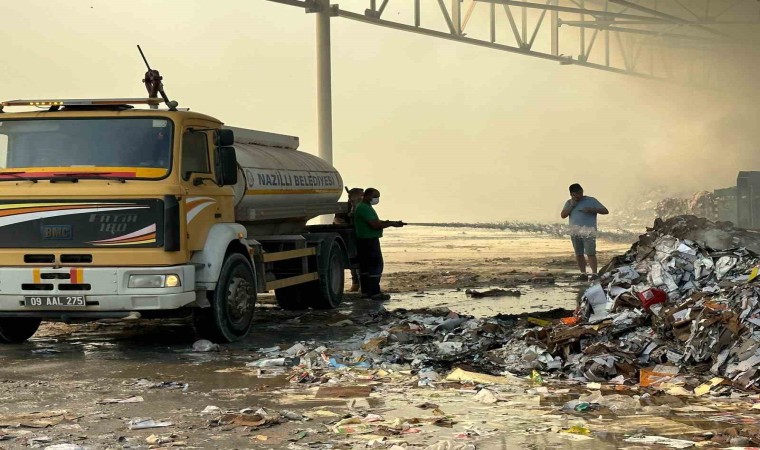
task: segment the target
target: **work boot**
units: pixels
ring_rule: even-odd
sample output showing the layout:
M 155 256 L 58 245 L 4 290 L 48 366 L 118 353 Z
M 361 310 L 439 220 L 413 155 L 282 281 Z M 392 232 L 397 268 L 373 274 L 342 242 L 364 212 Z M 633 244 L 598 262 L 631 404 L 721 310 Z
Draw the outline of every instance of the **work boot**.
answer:
M 352 284 L 350 288 L 349 287 L 349 292 L 358 292 L 360 289 L 360 285 L 358 284 Z
M 588 279 L 588 275 L 584 273 L 583 274 L 579 274 L 577 277 L 577 280 L 583 281 L 587 281 Z
M 383 301 L 390 300 L 391 296 L 388 294 L 383 293 L 379 293 L 372 296 L 371 299 L 377 301 Z

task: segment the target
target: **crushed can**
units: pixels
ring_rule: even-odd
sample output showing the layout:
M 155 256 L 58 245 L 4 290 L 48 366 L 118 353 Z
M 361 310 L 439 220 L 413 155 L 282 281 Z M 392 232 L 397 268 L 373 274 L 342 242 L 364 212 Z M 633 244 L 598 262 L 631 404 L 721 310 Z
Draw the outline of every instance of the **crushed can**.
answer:
M 636 294 L 638 298 L 641 302 L 642 306 L 645 310 L 649 310 L 651 306 L 657 304 L 666 302 L 668 297 L 666 292 L 660 289 L 654 288 L 649 288 L 645 290 Z

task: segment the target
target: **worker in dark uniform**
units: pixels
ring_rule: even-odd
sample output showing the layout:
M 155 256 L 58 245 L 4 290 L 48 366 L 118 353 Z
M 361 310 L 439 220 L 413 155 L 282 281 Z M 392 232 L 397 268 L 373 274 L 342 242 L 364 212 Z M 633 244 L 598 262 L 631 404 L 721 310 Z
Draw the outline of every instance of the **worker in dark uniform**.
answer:
M 353 188 L 348 191 L 347 211 L 335 214 L 333 224 L 338 225 L 353 225 L 354 221 L 353 218 L 356 207 L 362 200 L 364 192 L 363 188 Z M 351 292 L 357 292 L 360 288 L 360 278 L 358 270 L 354 268 L 350 268 L 352 284 L 349 290 Z
M 405 225 L 402 221 L 380 221 L 373 207 L 379 203 L 380 193 L 377 189 L 369 188 L 365 190 L 362 202 L 357 205 L 354 215 L 354 222 L 357 239 L 357 246 L 360 269 L 360 283 L 363 296 L 376 300 L 386 300 L 391 299 L 389 295 L 382 293 L 380 285 L 384 264 L 380 244 L 380 239 L 383 235 L 383 229 L 390 227 L 401 227 Z

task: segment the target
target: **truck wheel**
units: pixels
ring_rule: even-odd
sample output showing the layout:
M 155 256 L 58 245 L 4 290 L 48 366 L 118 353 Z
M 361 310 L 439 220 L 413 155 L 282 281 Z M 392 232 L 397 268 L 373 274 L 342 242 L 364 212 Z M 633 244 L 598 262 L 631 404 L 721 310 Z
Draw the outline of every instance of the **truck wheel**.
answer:
M 332 241 L 326 252 L 322 252 L 319 256 L 318 266 L 319 280 L 302 285 L 303 295 L 313 308 L 318 309 L 332 309 L 338 307 L 342 301 L 344 289 L 346 264 L 342 248 L 337 241 Z
M 305 310 L 309 308 L 309 303 L 304 297 L 302 287 L 301 285 L 296 285 L 277 289 L 275 289 L 275 295 L 279 306 L 284 310 Z
M 0 321 L 0 343 L 13 344 L 24 342 L 34 335 L 40 326 L 41 319 L 35 318 L 2 318 Z
M 217 286 L 210 301 L 211 307 L 195 311 L 194 318 L 196 329 L 202 337 L 217 342 L 232 342 L 244 338 L 248 333 L 252 325 L 256 299 L 255 276 L 250 263 L 246 257 L 238 253 L 233 253 L 228 256 L 223 264 Z

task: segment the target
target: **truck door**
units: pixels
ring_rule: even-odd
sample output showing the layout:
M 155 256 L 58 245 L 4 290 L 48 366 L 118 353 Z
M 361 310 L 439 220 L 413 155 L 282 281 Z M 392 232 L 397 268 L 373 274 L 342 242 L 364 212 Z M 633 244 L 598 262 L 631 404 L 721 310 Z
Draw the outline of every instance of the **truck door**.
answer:
M 208 231 L 216 222 L 232 221 L 232 189 L 228 186 L 216 186 L 214 168 L 214 156 L 215 150 L 214 133 L 210 131 L 195 131 L 209 128 L 208 124 L 188 124 L 183 130 L 181 146 L 180 177 L 186 194 L 184 200 L 184 212 L 187 225 L 188 251 L 202 250 Z

